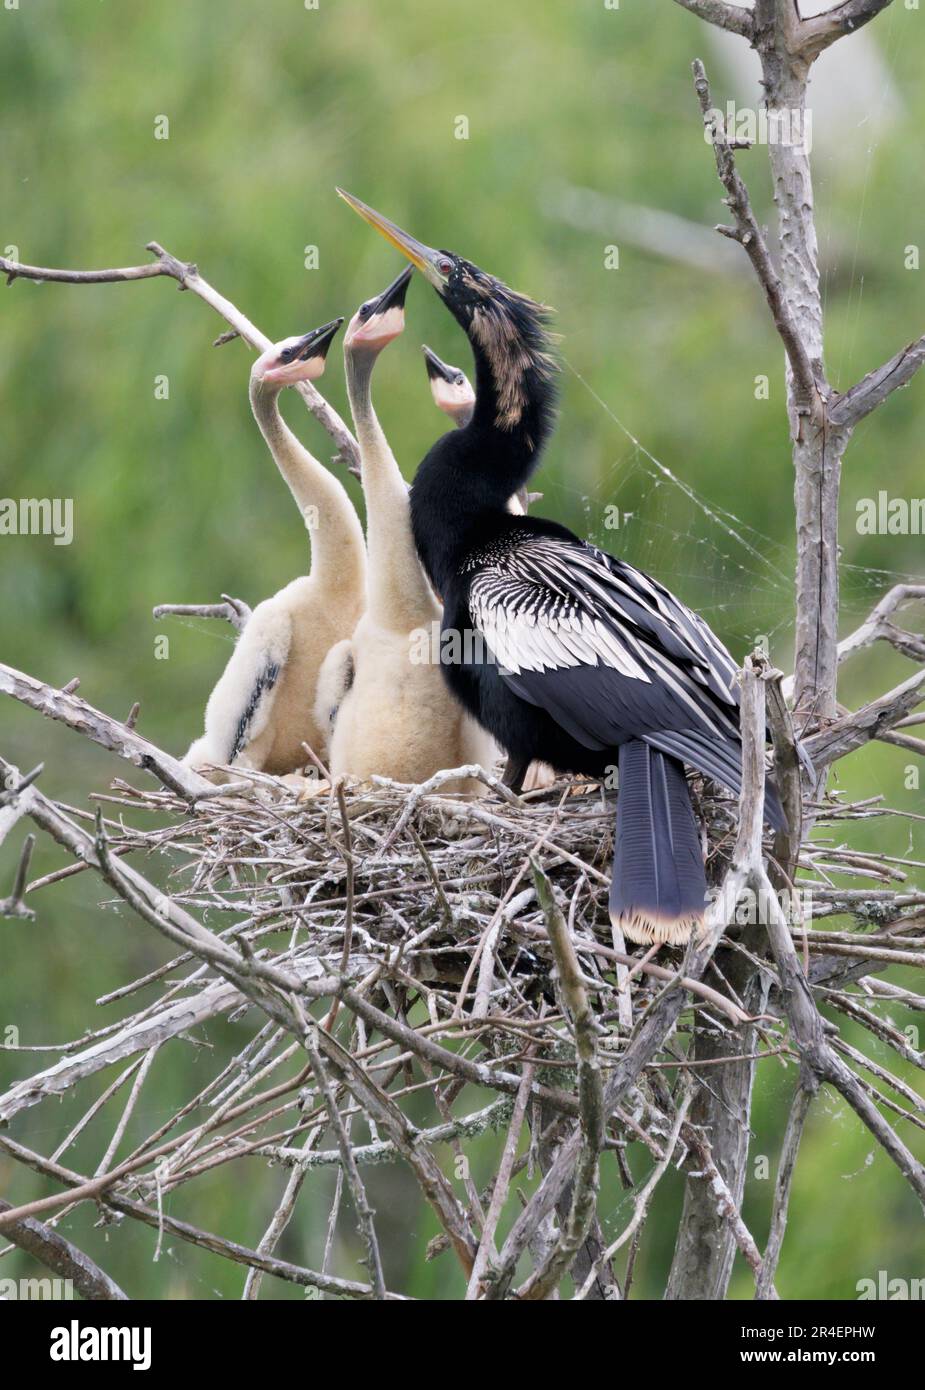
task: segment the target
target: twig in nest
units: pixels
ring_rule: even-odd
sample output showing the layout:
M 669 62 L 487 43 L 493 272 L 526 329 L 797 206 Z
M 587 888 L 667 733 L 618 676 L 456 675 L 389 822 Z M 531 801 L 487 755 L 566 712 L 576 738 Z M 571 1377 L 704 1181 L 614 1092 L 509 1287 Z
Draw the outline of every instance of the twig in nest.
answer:
M 34 919 L 35 915 L 34 911 L 26 906 L 23 899 L 27 880 L 29 865 L 35 844 L 35 836 L 30 833 L 24 839 L 17 868 L 15 872 L 11 894 L 0 901 L 0 917 L 26 919 Z

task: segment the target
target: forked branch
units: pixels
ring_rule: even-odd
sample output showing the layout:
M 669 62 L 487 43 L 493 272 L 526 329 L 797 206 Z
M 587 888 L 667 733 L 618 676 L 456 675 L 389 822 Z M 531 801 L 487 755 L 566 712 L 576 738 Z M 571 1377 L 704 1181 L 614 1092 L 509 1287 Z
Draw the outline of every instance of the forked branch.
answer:
M 751 41 L 754 33 L 754 21 L 751 11 L 726 0 L 675 0 L 680 6 L 704 20 L 727 31 L 735 33 Z
M 748 191 L 738 172 L 733 151 L 726 134 L 722 118 L 714 106 L 709 84 L 703 63 L 696 59 L 692 65 L 695 86 L 705 127 L 713 148 L 718 176 L 726 192 L 726 203 L 734 217 L 734 227 L 718 226 L 716 230 L 739 243 L 748 255 L 764 293 L 777 331 L 783 343 L 793 376 L 795 394 L 801 413 L 819 415 L 821 407 L 820 389 L 805 343 L 788 305 L 782 284 L 774 267 L 766 240 L 752 209 Z
M 258 353 L 265 352 L 273 342 L 229 300 L 204 279 L 194 263 L 181 261 L 153 240 L 146 247 L 157 259 L 143 266 L 83 271 L 32 266 L 0 256 L 0 274 L 5 274 L 9 285 L 18 279 L 73 284 L 125 283 L 162 276 L 173 278 L 181 290 L 190 291 L 214 309 L 231 327 L 233 333 L 216 341 L 226 341 L 230 335 L 239 337 Z M 309 410 L 337 445 L 338 455 L 355 476 L 359 476 L 359 451 L 354 436 L 340 416 L 311 382 L 301 381 L 296 387 Z

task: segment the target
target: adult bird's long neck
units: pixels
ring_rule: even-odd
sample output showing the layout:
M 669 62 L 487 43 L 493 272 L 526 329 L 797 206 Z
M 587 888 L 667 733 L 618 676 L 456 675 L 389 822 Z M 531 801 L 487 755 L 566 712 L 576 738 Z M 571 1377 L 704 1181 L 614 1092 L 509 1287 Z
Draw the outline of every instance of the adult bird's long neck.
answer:
M 279 469 L 304 517 L 311 541 L 313 578 L 345 597 L 363 589 L 366 571 L 366 555 L 362 529 L 357 514 L 343 485 L 309 452 L 285 423 L 279 409 L 280 388 L 266 382 L 256 373 L 251 373 L 250 398 L 253 414 Z
M 495 505 L 505 506 L 508 498 L 525 485 L 538 465 L 541 452 L 552 428 L 555 396 L 549 360 L 539 358 L 514 336 L 500 344 L 485 345 L 475 323 L 469 333 L 475 363 L 476 403 L 472 418 L 465 430 L 474 443 L 490 445 L 491 469 L 487 463 L 481 469 Z
M 508 500 L 524 486 L 534 472 L 553 425 L 555 401 L 554 367 L 539 307 L 512 295 L 510 310 L 505 299 L 477 312 L 466 327 L 475 359 L 476 405 L 469 425 L 438 440 L 421 465 L 412 490 L 412 514 L 415 538 L 422 560 L 437 589 L 442 593 L 471 547 L 511 525 Z
M 371 378 L 378 354 L 370 350 L 345 348 L 345 365 L 348 396 L 360 451 L 362 480 L 367 516 L 366 530 L 368 559 L 367 610 L 373 620 L 390 629 L 404 631 L 438 619 L 440 611 L 423 572 L 415 548 L 411 527 L 408 489 L 375 412 L 371 396 Z

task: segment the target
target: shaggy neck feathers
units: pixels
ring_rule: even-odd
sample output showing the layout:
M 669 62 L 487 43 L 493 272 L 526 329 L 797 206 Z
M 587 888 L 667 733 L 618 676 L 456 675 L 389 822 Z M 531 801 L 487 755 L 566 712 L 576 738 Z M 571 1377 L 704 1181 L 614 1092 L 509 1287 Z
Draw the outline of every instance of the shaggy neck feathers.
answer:
M 415 540 L 423 562 L 438 592 L 445 592 L 469 549 L 511 525 L 508 500 L 525 485 L 538 465 L 541 451 L 553 428 L 555 401 L 554 372 L 545 312 L 540 306 L 497 284 L 491 297 L 478 304 L 468 320 L 456 315 L 469 336 L 475 361 L 476 405 L 470 424 L 438 440 L 423 461 L 413 486 L 411 506 Z
M 546 309 L 495 281 L 495 293 L 477 303 L 466 326 L 475 359 L 477 383 L 475 417 L 483 426 L 511 436 L 514 443 L 523 442 L 529 452 L 539 453 L 551 428 L 554 393 L 552 383 L 556 365 L 551 355 Z

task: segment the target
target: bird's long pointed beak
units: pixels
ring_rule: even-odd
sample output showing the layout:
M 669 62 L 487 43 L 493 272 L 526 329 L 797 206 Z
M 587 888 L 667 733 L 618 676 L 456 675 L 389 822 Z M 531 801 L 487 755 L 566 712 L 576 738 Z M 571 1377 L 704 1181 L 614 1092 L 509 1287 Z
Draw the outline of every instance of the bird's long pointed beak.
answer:
M 391 309 L 403 309 L 409 284 L 414 272 L 414 267 L 410 265 L 405 267 L 392 283 L 378 296 L 373 313 L 379 315 Z
M 312 330 L 301 338 L 297 345 L 298 351 L 294 355 L 296 360 L 307 360 L 316 356 L 325 357 L 338 330 L 344 321 L 342 316 L 320 327 Z
M 409 260 L 415 268 L 422 272 L 431 283 L 439 287 L 444 283 L 436 268 L 436 259 L 439 253 L 405 232 L 389 219 L 374 210 L 357 198 L 338 187 L 336 191 L 345 202 Z
M 440 378 L 449 384 L 453 383 L 459 369 L 451 366 L 442 361 L 435 352 L 425 344 L 422 348 L 425 358 L 428 377 L 432 380 Z

